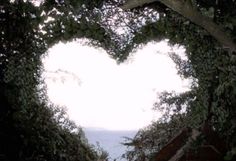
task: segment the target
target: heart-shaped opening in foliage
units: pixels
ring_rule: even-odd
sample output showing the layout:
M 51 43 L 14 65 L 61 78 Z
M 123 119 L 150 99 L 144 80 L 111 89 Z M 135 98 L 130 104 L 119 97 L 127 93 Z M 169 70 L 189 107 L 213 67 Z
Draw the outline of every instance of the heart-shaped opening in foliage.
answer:
M 199 156 L 204 156 L 201 160 L 210 160 L 201 153 L 202 149 L 195 146 L 201 145 L 212 148 L 216 153 L 209 158 L 219 158 L 213 160 L 236 160 L 236 127 L 235 123 L 236 109 L 236 60 L 235 56 L 236 46 L 236 25 L 235 21 L 236 1 L 232 0 L 205 1 L 201 0 L 191 1 L 178 0 L 174 1 L 166 0 L 157 1 L 115 0 L 94 0 L 90 1 L 74 0 L 3 0 L 0 4 L 0 107 L 0 160 L 19 161 L 25 160 L 30 161 L 40 160 L 61 161 L 83 161 L 108 160 L 107 153 L 98 148 L 98 152 L 86 142 L 83 130 L 69 119 L 75 120 L 78 125 L 104 127 L 111 129 L 137 129 L 146 125 L 154 118 L 159 118 L 149 109 L 153 107 L 164 112 L 162 119 L 139 131 L 134 139 L 129 139 L 125 145 L 133 147 L 125 155 L 126 160 L 158 160 L 155 154 L 159 152 L 182 128 L 189 127 L 199 129 L 205 135 L 189 146 L 184 145 L 184 149 L 174 148 L 178 151 L 184 151 L 183 156 L 197 156 L 193 159 L 185 158 L 189 160 L 200 159 Z M 158 98 L 157 93 L 164 90 L 182 92 L 179 88 L 182 84 L 176 73 L 175 66 L 160 49 L 166 50 L 166 43 L 154 44 L 158 49 L 146 48 L 130 56 L 131 51 L 152 41 L 168 40 L 171 45 L 179 44 L 185 46 L 187 61 L 174 52 L 178 49 L 169 50 L 169 55 L 176 64 L 179 74 L 184 78 L 192 78 L 190 90 L 180 94 L 168 92 L 161 93 Z M 82 38 L 88 38 L 90 46 L 103 48 L 108 54 L 103 51 L 99 52 L 73 43 L 67 44 L 68 49 L 64 49 L 63 45 L 58 45 L 51 50 L 57 52 L 44 59 L 46 71 L 43 75 L 48 86 L 48 94 L 52 102 L 62 105 L 67 106 L 69 117 L 65 111 L 48 101 L 46 90 L 42 81 L 42 57 L 48 49 L 61 41 L 67 42 Z M 174 150 L 168 150 L 164 152 L 164 161 L 176 159 L 176 155 L 165 155 Z M 222 145 L 220 139 L 207 139 L 218 135 L 223 138 Z M 108 55 L 117 60 L 119 66 Z M 50 61 L 56 62 L 50 67 Z M 129 61 L 122 63 L 129 56 Z M 184 160 L 178 156 L 178 160 Z
M 80 43 L 76 42 L 67 43 L 67 44 L 60 43 L 51 48 L 47 57 L 43 59 L 45 70 L 44 74 L 48 89 L 48 96 L 52 102 L 67 107 L 68 113 L 71 119 L 75 121 L 78 125 L 85 127 L 103 128 L 111 130 L 136 130 L 150 124 L 152 120 L 156 120 L 161 116 L 160 112 L 152 110 L 154 102 L 157 100 L 157 94 L 164 91 L 172 91 L 181 92 L 187 90 L 187 80 L 181 79 L 177 73 L 176 66 L 169 56 L 170 53 L 174 51 L 179 54 L 184 55 L 184 48 L 171 48 L 166 41 L 158 43 L 150 43 L 131 55 L 126 62 L 119 64 L 113 59 L 103 50 L 81 45 Z
M 124 141 L 123 136 L 133 138 L 138 129 L 149 125 L 153 121 L 157 120 L 162 115 L 160 111 L 153 111 L 154 102 L 156 102 L 158 93 L 165 91 L 171 91 L 182 92 L 187 90 L 188 80 L 181 79 L 177 72 L 176 65 L 170 57 L 171 52 L 175 51 L 179 55 L 184 56 L 184 48 L 169 47 L 166 41 L 158 43 L 149 43 L 145 46 L 134 53 L 124 62 L 119 64 L 104 51 L 104 50 L 82 45 L 78 42 L 73 42 L 65 44 L 59 43 L 50 49 L 47 56 L 43 59 L 45 71 L 43 76 L 47 85 L 47 90 L 49 98 L 52 102 L 61 106 L 65 106 L 70 119 L 74 121 L 79 125 L 84 127 L 85 134 L 91 144 L 96 145 L 98 141 L 102 147 L 108 152 L 111 158 L 118 158 L 126 152 L 126 147 L 119 144 Z

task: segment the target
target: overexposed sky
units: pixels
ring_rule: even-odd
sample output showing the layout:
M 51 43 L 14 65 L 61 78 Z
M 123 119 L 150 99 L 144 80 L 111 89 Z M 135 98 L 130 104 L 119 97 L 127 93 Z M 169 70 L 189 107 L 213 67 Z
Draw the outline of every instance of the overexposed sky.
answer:
M 66 44 L 60 43 L 49 50 L 48 56 L 43 59 L 45 70 L 44 75 L 48 90 L 48 95 L 50 100 L 54 103 L 67 107 L 69 117 L 82 127 L 102 128 L 112 130 L 136 130 L 150 124 L 152 120 L 156 120 L 161 114 L 152 110 L 152 106 L 156 99 L 156 93 L 166 90 L 170 91 L 174 90 L 180 92 L 186 90 L 187 81 L 182 81 L 176 73 L 175 65 L 167 55 L 166 53 L 172 50 L 168 47 L 166 42 L 156 43 L 150 43 L 141 50 L 136 53 L 132 54 L 132 58 L 128 61 L 119 65 L 102 50 L 80 45 L 79 43 L 74 42 Z M 178 52 L 183 53 L 184 49 L 179 49 Z

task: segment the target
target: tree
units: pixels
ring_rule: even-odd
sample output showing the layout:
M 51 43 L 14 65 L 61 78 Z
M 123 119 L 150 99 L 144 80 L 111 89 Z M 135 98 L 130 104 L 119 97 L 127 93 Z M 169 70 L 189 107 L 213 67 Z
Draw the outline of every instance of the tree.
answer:
M 198 5 L 199 7 L 199 2 L 194 0 L 181 0 L 183 1 L 175 0 L 160 0 L 158 1 L 164 4 L 164 5 L 188 19 L 195 24 L 200 26 L 210 33 L 212 37 L 213 37 L 221 43 L 224 48 L 229 48 L 230 52 L 236 51 L 236 44 L 231 37 L 227 35 L 227 34 L 222 27 L 218 25 L 210 18 L 202 14 L 199 10 Z M 120 8 L 127 10 L 127 9 L 131 9 L 139 6 L 143 6 L 145 4 L 154 2 L 157 0 L 145 0 L 137 1 L 133 0 L 129 0 Z M 218 12 L 213 10 L 217 8 L 211 8 L 213 11 L 211 12 Z M 218 5 L 217 2 L 215 2 L 215 5 Z M 214 3 L 214 1 L 211 2 Z
M 73 122 L 69 120 L 62 108 L 51 104 L 46 97 L 46 89 L 41 78 L 42 68 L 41 58 L 53 44 L 59 41 L 71 40 L 75 37 L 93 37 L 98 39 L 99 37 L 90 33 L 95 31 L 98 35 L 103 33 L 101 28 L 96 30 L 98 24 L 91 19 L 92 23 L 86 20 L 86 11 L 88 6 L 92 6 L 95 2 L 85 3 L 77 1 L 69 1 L 65 4 L 61 4 L 61 1 L 55 1 L 47 0 L 37 6 L 31 1 L 17 0 L 13 1 L 7 0 L 0 1 L 0 31 L 1 36 L 0 41 L 0 107 L 0 160 L 13 161 L 40 161 L 44 160 L 57 161 L 93 161 L 98 159 L 98 153 L 88 143 L 81 128 L 76 126 Z M 75 20 L 81 18 L 79 23 Z M 86 6 L 81 8 L 82 4 Z
M 166 123 L 171 122 L 173 114 L 186 108 L 183 118 L 188 126 L 200 126 L 203 121 L 210 121 L 212 128 L 224 137 L 229 149 L 228 158 L 232 159 L 235 155 L 234 148 L 236 144 L 235 131 L 236 133 L 235 118 L 236 111 L 232 108 L 236 105 L 235 102 L 236 95 L 235 88 L 236 72 L 235 63 L 235 45 L 236 25 L 234 20 L 235 16 L 235 11 L 236 5 L 234 1 L 228 1 L 227 4 L 223 1 L 210 1 L 206 2 L 201 0 L 195 1 L 194 6 L 185 7 L 191 3 L 180 1 L 162 1 L 144 1 L 141 7 L 138 3 L 133 6 L 132 2 L 142 2 L 142 1 L 129 1 L 124 5 L 121 1 L 114 3 L 118 6 L 123 6 L 124 9 L 133 8 L 124 13 L 121 11 L 122 20 L 117 19 L 117 24 L 122 24 L 126 27 L 127 35 L 120 38 L 124 44 L 119 54 L 115 54 L 119 61 L 125 60 L 131 51 L 144 44 L 151 41 L 160 41 L 168 38 L 170 45 L 180 44 L 185 47 L 188 60 L 184 61 L 174 53 L 170 54 L 171 57 L 176 64 L 180 74 L 185 78 L 192 78 L 191 96 L 184 94 L 178 95 L 166 93 L 161 95 L 162 103 L 167 111 L 172 111 L 166 115 L 169 119 Z M 134 154 L 138 155 L 140 151 L 134 145 Z M 224 45 L 228 42 L 229 51 L 225 50 Z M 197 17 L 192 17 L 194 13 Z M 212 26 L 214 26 L 214 31 L 212 31 Z M 216 36 L 215 31 L 219 32 Z M 182 10 L 178 9 L 183 6 Z M 136 139 L 140 141 L 138 136 Z M 147 134 L 150 131 L 146 130 Z M 149 137 L 144 138 L 149 140 Z M 206 24 L 201 24 L 206 22 L 208 20 Z
M 171 57 L 176 64 L 180 74 L 185 78 L 192 78 L 191 92 L 182 94 L 164 93 L 160 97 L 164 101 L 158 106 L 172 112 L 166 114 L 167 121 L 158 122 L 158 130 L 154 132 L 157 136 L 163 127 L 169 126 L 180 119 L 184 122 L 180 125 L 198 126 L 206 120 L 210 120 L 213 128 L 224 137 L 229 148 L 228 159 L 235 157 L 236 137 L 236 127 L 235 123 L 236 113 L 236 77 L 235 54 L 236 24 L 235 20 L 236 2 L 232 0 L 205 1 L 201 0 L 191 1 L 171 1 L 167 0 L 153 1 L 143 1 L 142 6 L 136 7 L 125 12 L 119 7 L 124 4 L 122 0 L 92 0 L 88 1 L 76 0 L 63 1 L 59 0 L 44 0 L 37 6 L 30 0 L 2 0 L 0 4 L 1 39 L 0 56 L 1 108 L 0 123 L 3 128 L 1 132 L 1 146 L 10 145 L 6 147 L 1 147 L 1 155 L 8 160 L 92 160 L 98 155 L 83 141 L 82 132 L 76 133 L 70 130 L 77 129 L 63 117 L 65 122 L 61 123 L 56 116 L 57 112 L 49 105 L 45 96 L 45 90 L 40 83 L 44 81 L 40 77 L 42 70 L 41 58 L 51 46 L 60 41 L 67 42 L 80 38 L 87 38 L 91 46 L 104 48 L 108 54 L 120 63 L 126 60 L 131 52 L 151 41 L 157 41 L 167 40 L 170 45 L 181 45 L 185 47 L 188 60 L 184 61 L 174 53 L 170 53 Z M 147 135 L 146 139 L 156 142 L 156 138 Z M 148 134 L 149 130 L 144 130 L 144 134 Z M 4 149 L 13 149 L 9 153 Z M 178 125 L 174 131 L 182 127 Z M 150 153 L 142 152 L 142 156 Z M 123 6 L 124 10 L 131 7 Z M 165 136 L 159 135 L 165 140 Z M 229 50 L 225 50 L 225 45 Z
M 164 147 L 169 140 L 174 136 L 179 133 L 182 128 L 187 126 L 188 124 L 183 118 L 186 116 L 179 114 L 177 114 L 172 116 L 171 121 L 168 122 L 164 121 L 160 121 L 154 122 L 150 125 L 143 129 L 140 129 L 137 133 L 134 138 L 126 138 L 126 139 L 123 144 L 129 147 L 129 150 L 122 156 L 128 160 L 144 161 L 148 160 L 152 160 L 155 155 L 160 149 Z

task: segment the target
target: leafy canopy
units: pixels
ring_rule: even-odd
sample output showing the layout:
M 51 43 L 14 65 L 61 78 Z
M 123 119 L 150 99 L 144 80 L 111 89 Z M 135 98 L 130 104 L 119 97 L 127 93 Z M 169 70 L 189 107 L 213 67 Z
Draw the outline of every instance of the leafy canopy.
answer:
M 66 42 L 81 38 L 87 38 L 91 46 L 104 48 L 108 54 L 119 62 L 125 61 L 131 52 L 151 41 L 168 40 L 170 45 L 181 45 L 185 47 L 188 60 L 183 60 L 175 53 L 170 54 L 180 73 L 184 78 L 192 78 L 192 89 L 184 94 L 166 93 L 160 94 L 160 101 L 155 104 L 157 109 L 162 109 L 167 112 L 165 118 L 138 133 L 135 139 L 142 143 L 141 149 L 134 146 L 133 155 L 128 155 L 130 160 L 135 160 L 139 154 L 148 158 L 152 155 L 151 147 L 158 151 L 182 126 L 189 126 L 196 127 L 206 120 L 210 121 L 215 130 L 224 137 L 228 146 L 228 159 L 235 157 L 236 137 L 236 116 L 236 80 L 235 53 L 236 25 L 235 19 L 236 13 L 236 2 L 232 0 L 226 2 L 222 0 L 214 1 L 195 0 L 177 1 L 162 0 L 158 1 L 146 1 L 133 7 L 124 7 L 124 0 L 90 0 L 86 1 L 78 0 L 44 0 L 36 6 L 33 0 L 1 0 L 0 5 L 0 44 L 0 55 L 1 113 L 0 123 L 2 128 L 1 133 L 1 155 L 6 160 L 93 160 L 98 156 L 84 140 L 83 134 L 62 113 L 57 111 L 58 108 L 48 105 L 45 89 L 42 85 L 43 81 L 40 77 L 42 70 L 42 64 L 41 59 L 50 47 L 60 41 Z M 170 131 L 166 137 L 162 133 L 165 128 Z M 176 6 L 169 2 L 176 2 Z M 178 7 L 183 7 L 180 11 Z M 154 144 L 149 144 L 150 140 Z M 124 11 L 121 7 L 128 10 Z M 190 6 L 189 10 L 185 9 Z

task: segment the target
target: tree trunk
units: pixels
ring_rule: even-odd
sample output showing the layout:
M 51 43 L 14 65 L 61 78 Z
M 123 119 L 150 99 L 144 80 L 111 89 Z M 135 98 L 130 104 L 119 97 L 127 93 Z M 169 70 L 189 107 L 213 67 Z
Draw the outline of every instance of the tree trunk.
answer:
M 236 45 L 230 37 L 224 32 L 223 28 L 218 25 L 215 23 L 209 18 L 203 15 L 199 12 L 194 7 L 190 2 L 189 0 L 159 0 L 162 3 L 171 9 L 175 11 L 191 21 L 192 22 L 199 26 L 200 26 L 210 33 L 210 35 L 214 37 L 222 46 L 232 52 L 232 51 L 236 51 Z M 149 3 L 153 2 L 158 0 L 129 0 L 128 0 L 121 8 L 125 10 L 134 8 Z

